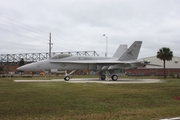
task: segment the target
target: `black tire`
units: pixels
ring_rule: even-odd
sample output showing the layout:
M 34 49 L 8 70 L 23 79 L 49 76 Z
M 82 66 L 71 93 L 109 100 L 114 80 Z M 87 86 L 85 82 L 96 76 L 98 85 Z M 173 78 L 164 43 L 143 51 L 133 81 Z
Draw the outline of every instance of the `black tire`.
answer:
M 106 76 L 104 75 L 99 76 L 101 77 L 101 80 L 105 80 L 106 78 Z
M 118 76 L 117 75 L 113 75 L 112 78 L 113 81 L 117 81 L 118 80 Z
M 71 79 L 69 78 L 71 77 L 68 76 L 64 77 L 64 79 L 65 81 L 69 81 Z

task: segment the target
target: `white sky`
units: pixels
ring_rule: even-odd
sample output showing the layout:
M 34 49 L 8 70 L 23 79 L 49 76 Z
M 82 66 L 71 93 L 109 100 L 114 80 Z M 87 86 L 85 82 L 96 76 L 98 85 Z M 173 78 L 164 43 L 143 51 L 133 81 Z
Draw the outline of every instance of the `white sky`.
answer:
M 17 53 L 48 52 L 49 34 L 51 31 L 53 47 L 52 52 L 84 51 L 96 51 L 100 56 L 104 56 L 106 47 L 106 38 L 102 35 L 105 34 L 108 38 L 108 56 L 112 56 L 120 44 L 127 44 L 129 47 L 135 40 L 143 41 L 142 47 L 139 56 L 139 58 L 155 56 L 158 50 L 163 47 L 169 47 L 173 52 L 175 56 L 180 56 L 180 0 L 0 0 L 0 54 Z

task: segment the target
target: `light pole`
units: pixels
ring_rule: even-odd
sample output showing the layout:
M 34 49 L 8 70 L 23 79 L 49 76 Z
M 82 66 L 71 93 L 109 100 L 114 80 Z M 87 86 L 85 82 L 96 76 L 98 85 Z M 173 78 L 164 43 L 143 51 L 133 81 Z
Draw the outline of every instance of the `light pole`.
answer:
M 108 51 L 108 37 L 104 34 L 102 35 L 106 37 L 106 48 L 105 57 L 107 57 Z
M 53 43 L 51 43 L 51 34 L 50 32 L 49 39 L 49 59 L 51 56 L 51 51 Z

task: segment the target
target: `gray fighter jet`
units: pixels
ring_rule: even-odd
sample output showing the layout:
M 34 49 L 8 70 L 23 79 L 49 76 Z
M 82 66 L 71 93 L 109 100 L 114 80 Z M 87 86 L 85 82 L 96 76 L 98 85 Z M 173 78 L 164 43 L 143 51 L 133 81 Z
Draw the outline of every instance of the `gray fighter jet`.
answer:
M 142 67 L 148 64 L 148 62 L 146 61 L 141 60 L 137 60 L 138 56 L 142 43 L 142 41 L 136 41 L 128 48 L 128 50 L 126 46 L 122 46 L 120 45 L 113 57 L 109 57 L 89 56 L 75 56 L 67 54 L 60 54 L 50 58 L 49 59 L 40 61 L 22 66 L 18 68 L 17 69 L 17 70 L 24 71 L 41 71 L 49 69 L 52 69 L 65 70 L 65 74 L 64 79 L 65 81 L 69 81 L 70 79 L 70 75 L 76 71 L 77 70 L 84 70 L 86 69 L 94 71 L 99 71 L 100 77 L 101 80 L 105 80 L 107 75 L 109 77 L 114 81 L 118 80 L 118 76 L 116 72 L 115 71 L 123 69 L 130 69 L 135 68 Z M 68 75 L 67 70 L 71 70 L 71 71 Z

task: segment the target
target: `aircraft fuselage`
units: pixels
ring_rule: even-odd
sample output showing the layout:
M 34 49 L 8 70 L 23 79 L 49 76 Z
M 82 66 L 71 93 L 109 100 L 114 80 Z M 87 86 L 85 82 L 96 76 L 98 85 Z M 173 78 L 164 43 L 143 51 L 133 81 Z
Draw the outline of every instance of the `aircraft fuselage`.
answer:
M 101 57 L 97 57 L 81 56 L 62 55 L 58 55 L 60 56 L 57 56 L 50 58 L 46 60 L 44 60 L 29 64 L 19 67 L 18 70 L 25 71 L 40 71 L 48 69 L 52 69 L 65 70 L 81 70 L 85 69 L 94 70 L 100 70 L 101 66 L 103 67 L 103 65 L 98 65 L 91 62 L 98 62 L 100 60 L 104 60 L 104 61 L 112 59 L 111 60 L 117 59 L 115 58 Z M 79 62 L 83 61 L 85 63 L 68 63 L 68 61 L 71 62 Z
M 60 54 L 60 56 L 56 58 L 54 57 L 53 59 L 53 57 L 49 59 L 33 63 L 29 64 L 28 64 L 24 66 L 19 67 L 18 70 L 25 71 L 40 71 L 52 69 L 65 70 L 83 70 L 85 69 L 98 71 L 102 71 L 114 69 L 121 69 L 136 68 L 144 65 L 138 64 L 126 64 L 108 63 L 110 64 L 106 63 L 108 61 L 116 61 L 117 59 L 117 58 L 99 57 L 79 56 L 66 56 L 66 57 L 62 55 L 62 57 Z M 101 61 L 101 64 L 98 63 L 98 61 Z M 104 61 L 105 62 L 103 65 L 102 61 Z

